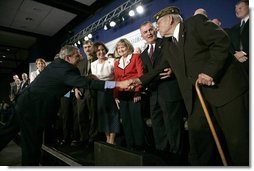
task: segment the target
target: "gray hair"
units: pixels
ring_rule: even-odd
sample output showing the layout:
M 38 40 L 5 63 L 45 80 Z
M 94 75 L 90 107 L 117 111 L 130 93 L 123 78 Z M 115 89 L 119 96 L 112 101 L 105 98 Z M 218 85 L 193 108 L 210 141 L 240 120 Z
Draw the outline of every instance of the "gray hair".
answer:
M 146 21 L 140 25 L 140 28 L 148 24 L 151 24 L 153 28 L 155 28 L 152 22 L 150 21 Z
M 64 45 L 66 46 L 62 47 L 59 53 L 59 58 L 63 59 L 67 56 L 72 55 L 75 51 L 79 51 L 80 50 L 76 47 L 71 45 Z
M 93 42 L 90 40 L 86 40 L 82 43 L 84 44 L 82 45 L 89 44 L 93 45 Z
M 27 73 L 22 73 L 22 77 L 24 75 L 27 77 L 28 76 Z

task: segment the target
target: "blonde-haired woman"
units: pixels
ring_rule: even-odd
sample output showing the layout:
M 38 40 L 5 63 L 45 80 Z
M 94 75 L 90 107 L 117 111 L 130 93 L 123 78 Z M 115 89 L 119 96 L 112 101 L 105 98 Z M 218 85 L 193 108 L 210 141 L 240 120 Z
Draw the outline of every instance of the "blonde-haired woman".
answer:
M 37 58 L 35 62 L 36 64 L 36 69 L 37 67 L 36 71 L 32 71 L 30 74 L 30 82 L 31 84 L 33 80 L 34 82 L 34 80 L 46 66 L 46 61 L 42 58 Z
M 141 86 L 137 86 L 134 90 L 117 88 L 114 91 L 114 95 L 117 106 L 120 111 L 121 118 L 127 146 L 129 148 L 138 150 L 142 150 L 144 146 L 144 127 L 142 114 L 141 107 Z M 143 75 L 143 65 L 139 54 L 133 54 L 134 49 L 131 43 L 126 39 L 120 39 L 116 44 L 115 50 L 117 54 L 121 58 L 115 62 L 114 69 L 115 80 L 117 81 L 138 78 Z

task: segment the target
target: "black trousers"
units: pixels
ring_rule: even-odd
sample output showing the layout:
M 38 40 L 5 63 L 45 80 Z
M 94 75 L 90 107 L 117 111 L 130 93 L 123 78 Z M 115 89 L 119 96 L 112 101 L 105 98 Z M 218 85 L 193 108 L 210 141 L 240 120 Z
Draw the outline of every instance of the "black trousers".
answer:
M 26 90 L 18 99 L 15 107 L 17 114 L 18 120 L 20 124 L 21 135 L 22 147 L 22 166 L 28 166 L 39 165 L 40 160 L 41 148 L 43 140 L 43 133 L 45 129 L 50 125 L 55 122 L 56 117 L 59 107 L 60 99 L 58 102 L 53 98 L 49 98 L 45 100 L 44 98 L 39 98 L 35 95 L 30 96 L 30 92 Z M 45 96 L 46 99 L 49 96 Z
M 120 114 L 122 121 L 123 128 L 125 136 L 126 142 L 128 148 L 136 148 L 143 147 L 144 145 L 144 121 L 142 115 L 142 110 L 141 101 L 134 103 L 133 101 L 134 93 L 133 93 L 124 92 L 119 94 L 120 106 Z
M 173 101 L 169 101 L 161 99 L 157 99 L 156 102 L 151 101 L 150 104 L 152 124 L 153 133 L 155 141 L 156 148 L 157 150 L 168 151 L 175 154 L 181 155 L 183 150 L 183 145 L 184 127 L 184 122 L 183 117 L 186 116 L 186 112 L 183 100 Z M 155 98 L 151 98 L 152 101 Z
M 92 140 L 96 137 L 98 129 L 97 117 L 96 108 L 96 99 L 95 95 L 90 93 L 91 92 L 85 92 L 85 94 L 83 98 L 76 101 L 76 106 L 77 110 L 76 111 L 76 115 L 74 120 L 77 122 L 76 127 L 77 128 L 74 128 L 75 133 L 78 130 L 80 138 L 80 141 L 86 142 L 87 141 Z M 77 136 L 73 136 L 76 137 L 77 140 Z M 88 90 L 86 91 L 91 91 L 89 90 Z
M 249 166 L 249 122 L 248 99 L 248 92 L 245 92 L 244 94 L 234 99 L 228 103 L 222 106 L 218 107 L 214 106 L 210 103 L 206 102 L 211 117 L 220 140 L 227 159 L 229 165 L 244 166 Z M 189 160 L 192 165 L 222 165 L 216 146 L 203 111 L 197 96 L 195 98 L 192 114 L 188 118 L 189 133 L 190 151 L 189 156 Z
M 70 142 L 71 140 L 72 131 L 73 123 L 72 125 L 73 117 L 73 107 L 72 98 L 70 97 L 62 97 L 59 111 L 60 115 L 60 119 L 62 123 L 63 140 L 67 141 L 65 142 Z

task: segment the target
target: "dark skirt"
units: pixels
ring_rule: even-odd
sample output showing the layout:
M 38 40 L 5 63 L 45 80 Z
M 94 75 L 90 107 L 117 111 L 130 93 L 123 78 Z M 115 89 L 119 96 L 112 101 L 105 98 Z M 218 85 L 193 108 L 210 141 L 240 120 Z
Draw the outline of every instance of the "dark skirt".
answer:
M 111 90 L 105 90 L 101 91 L 97 91 L 97 106 L 98 112 L 97 110 L 98 116 L 98 130 L 102 132 L 113 133 L 119 133 L 120 131 L 120 124 L 119 113 L 116 106 L 115 101 L 113 97 L 113 91 Z

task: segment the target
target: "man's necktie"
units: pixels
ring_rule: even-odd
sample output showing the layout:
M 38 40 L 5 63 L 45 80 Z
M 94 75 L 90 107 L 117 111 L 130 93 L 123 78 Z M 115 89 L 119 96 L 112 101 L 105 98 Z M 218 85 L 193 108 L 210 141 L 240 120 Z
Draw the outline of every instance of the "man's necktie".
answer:
M 88 62 L 88 74 L 92 73 L 91 72 L 91 67 L 92 59 L 89 59 Z
M 245 23 L 245 21 L 243 20 L 240 27 L 240 33 L 242 33 Z
M 243 20 L 240 27 L 240 34 L 241 34 L 243 30 L 245 25 L 245 21 Z M 240 40 L 240 50 L 243 50 L 243 47 L 241 39 Z
M 173 36 L 172 37 L 172 41 L 176 46 L 177 44 L 178 43 L 176 38 Z
M 153 49 L 153 45 L 151 43 L 150 47 L 149 56 L 152 64 L 154 59 L 153 57 L 153 54 L 154 50 Z

